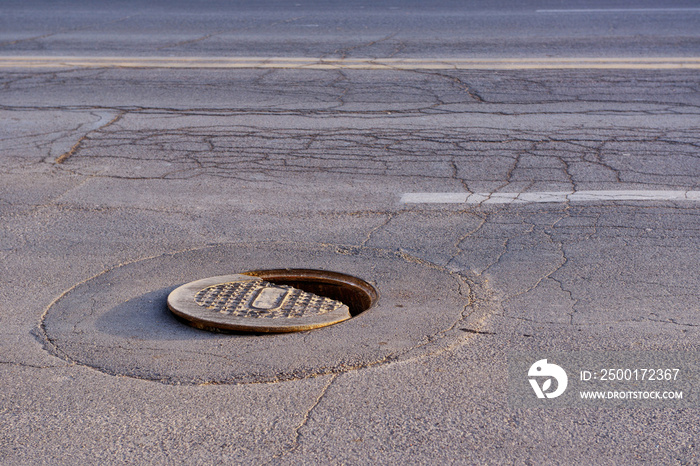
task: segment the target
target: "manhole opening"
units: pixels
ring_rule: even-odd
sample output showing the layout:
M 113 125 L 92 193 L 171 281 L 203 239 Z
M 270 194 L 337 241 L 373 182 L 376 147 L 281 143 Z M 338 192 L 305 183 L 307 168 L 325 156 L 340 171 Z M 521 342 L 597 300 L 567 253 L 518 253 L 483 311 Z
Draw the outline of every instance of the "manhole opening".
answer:
M 244 275 L 255 276 L 273 284 L 290 286 L 309 293 L 339 301 L 348 306 L 351 316 L 355 317 L 373 306 L 378 298 L 378 293 L 374 287 L 367 282 L 356 277 L 336 272 L 307 269 L 274 269 L 270 270 L 259 270 L 243 272 Z

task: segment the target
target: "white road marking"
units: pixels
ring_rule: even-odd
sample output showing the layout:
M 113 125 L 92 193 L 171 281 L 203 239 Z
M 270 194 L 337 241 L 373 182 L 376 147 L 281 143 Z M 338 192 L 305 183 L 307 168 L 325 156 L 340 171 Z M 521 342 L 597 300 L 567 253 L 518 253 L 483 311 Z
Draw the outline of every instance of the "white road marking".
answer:
M 590 191 L 580 191 L 512 193 L 406 193 L 402 195 L 400 203 L 409 204 L 435 203 L 466 204 L 500 204 L 523 203 L 549 203 L 572 202 L 619 201 L 700 201 L 700 191 L 657 191 L 625 190 L 620 191 L 592 190 Z
M 563 69 L 700 69 L 700 57 L 643 57 L 639 58 L 623 57 L 615 58 L 575 57 L 553 58 L 549 57 L 539 58 L 372 58 L 325 59 L 310 57 L 115 57 L 76 57 L 6 56 L 0 58 L 0 68 L 187 68 L 191 69 L 206 68 L 241 69 L 321 69 L 404 70 L 480 70 Z
M 536 13 L 628 13 L 664 13 L 687 12 L 700 12 L 700 8 L 608 8 L 610 9 L 601 8 L 599 9 L 544 9 L 536 10 Z

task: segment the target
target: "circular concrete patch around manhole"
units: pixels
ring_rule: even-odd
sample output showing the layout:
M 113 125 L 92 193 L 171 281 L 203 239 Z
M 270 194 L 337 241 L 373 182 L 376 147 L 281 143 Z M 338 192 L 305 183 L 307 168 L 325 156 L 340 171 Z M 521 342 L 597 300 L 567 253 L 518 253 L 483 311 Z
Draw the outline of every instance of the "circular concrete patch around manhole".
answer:
M 73 287 L 53 303 L 46 312 L 39 330 L 43 335 L 46 349 L 61 358 L 111 374 L 176 384 L 271 382 L 345 371 L 440 351 L 474 335 L 460 330 L 466 327 L 475 328 L 489 312 L 480 285 L 446 269 L 399 252 L 367 248 L 295 243 L 240 243 L 218 245 L 140 260 L 111 269 Z M 207 277 L 216 277 L 242 272 L 280 287 L 288 286 L 341 302 L 348 307 L 352 318 L 314 330 L 286 333 L 216 333 L 193 328 L 180 322 L 167 307 L 167 299 L 171 292 L 182 285 Z M 317 277 L 321 270 L 343 271 L 341 276 L 365 283 L 381 295 L 375 302 L 360 293 L 353 299 L 340 287 L 334 293 L 332 283 L 325 283 Z M 256 303 L 259 308 L 271 307 L 282 292 L 272 292 Z M 217 290 L 204 291 L 198 299 L 207 306 Z M 217 279 L 195 292 L 231 281 Z M 302 271 L 315 276 L 298 278 Z
M 316 329 L 344 321 L 352 317 L 350 306 L 356 315 L 368 309 L 377 300 L 377 292 L 371 285 L 358 278 L 339 273 L 319 270 L 286 269 L 282 270 L 264 270 L 224 276 L 212 277 L 191 282 L 176 289 L 168 295 L 168 307 L 179 319 L 194 327 L 207 330 L 274 333 L 293 332 Z

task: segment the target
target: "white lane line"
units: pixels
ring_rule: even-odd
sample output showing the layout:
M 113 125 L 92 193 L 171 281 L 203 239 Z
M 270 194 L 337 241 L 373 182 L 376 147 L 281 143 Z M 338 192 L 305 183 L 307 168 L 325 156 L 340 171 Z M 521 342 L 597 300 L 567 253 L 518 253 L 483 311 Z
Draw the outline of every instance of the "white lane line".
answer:
M 601 8 L 599 9 L 544 9 L 536 10 L 536 13 L 664 13 L 687 12 L 700 12 L 700 8 L 608 8 L 610 9 Z
M 182 68 L 187 69 L 210 68 L 237 69 L 303 69 L 326 70 L 349 69 L 374 70 L 512 70 L 535 69 L 647 69 L 651 70 L 674 69 L 700 69 L 700 56 L 692 57 L 621 57 L 613 58 L 579 57 L 491 58 L 367 58 L 325 59 L 310 57 L 114 57 L 90 57 L 0 56 L 0 68 Z
M 406 204 L 448 203 L 453 204 L 500 204 L 523 203 L 549 203 L 572 202 L 621 201 L 700 201 L 700 191 L 658 191 L 624 190 L 620 191 L 592 190 L 591 191 L 559 192 L 499 193 L 406 193 L 402 195 L 400 202 Z

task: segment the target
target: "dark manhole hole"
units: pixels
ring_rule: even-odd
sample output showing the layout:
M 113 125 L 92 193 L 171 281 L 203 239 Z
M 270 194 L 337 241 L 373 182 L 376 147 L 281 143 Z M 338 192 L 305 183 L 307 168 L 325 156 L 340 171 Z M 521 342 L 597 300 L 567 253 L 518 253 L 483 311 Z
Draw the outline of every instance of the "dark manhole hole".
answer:
M 179 319 L 196 328 L 222 332 L 240 331 L 245 332 L 278 333 L 310 330 L 345 321 L 371 307 L 377 299 L 377 292 L 370 284 L 356 277 L 335 272 L 305 269 L 276 269 L 247 272 L 241 274 L 211 277 L 186 284 L 174 290 L 168 297 L 168 307 Z

